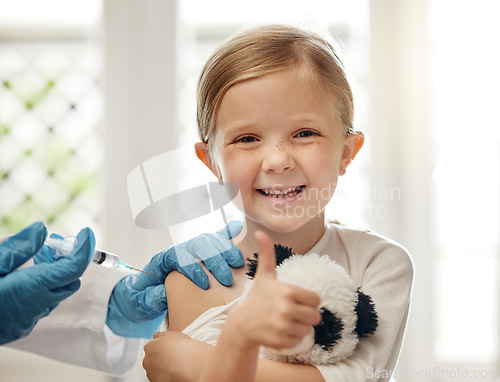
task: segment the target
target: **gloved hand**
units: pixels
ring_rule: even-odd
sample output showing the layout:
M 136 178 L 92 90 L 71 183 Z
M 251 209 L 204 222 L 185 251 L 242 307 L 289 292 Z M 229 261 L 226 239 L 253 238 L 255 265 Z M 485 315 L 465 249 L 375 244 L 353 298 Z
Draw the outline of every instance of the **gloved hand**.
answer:
M 167 276 L 172 270 L 178 270 L 201 288 L 206 289 L 210 286 L 208 277 L 195 257 L 200 258 L 218 281 L 224 285 L 231 285 L 233 281 L 232 274 L 229 266 L 240 267 L 245 263 L 240 250 L 228 240 L 239 234 L 244 226 L 240 221 L 232 221 L 223 229 L 214 234 L 212 233 L 203 234 L 186 242 L 172 247 L 154 256 L 149 263 L 145 266 L 144 271 L 160 276 L 160 278 L 143 273 L 128 276 L 119 281 L 112 292 L 109 303 L 106 323 L 115 334 L 126 337 L 150 338 L 160 325 L 167 310 L 167 303 L 164 283 Z
M 0 345 L 23 337 L 29 334 L 39 319 L 46 316 L 63 300 L 79 289 L 81 276 L 89 263 L 94 250 L 95 240 L 92 231 L 88 228 L 81 230 L 77 238 L 78 243 L 70 255 L 47 261 L 51 256 L 51 252 L 43 243 L 47 235 L 46 226 L 41 222 L 36 222 L 21 231 L 0 244 Z M 35 266 L 15 270 L 33 256 L 35 256 Z

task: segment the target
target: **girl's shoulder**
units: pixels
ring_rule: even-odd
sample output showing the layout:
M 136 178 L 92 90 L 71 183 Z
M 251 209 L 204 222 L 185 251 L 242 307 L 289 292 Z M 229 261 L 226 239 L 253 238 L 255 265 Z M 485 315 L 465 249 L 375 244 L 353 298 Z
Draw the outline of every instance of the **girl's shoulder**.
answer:
M 363 272 L 370 268 L 383 268 L 388 266 L 394 268 L 400 268 L 402 272 L 408 272 L 409 275 L 413 274 L 413 262 L 408 250 L 401 244 L 385 236 L 366 229 L 361 229 L 349 227 L 338 222 L 331 222 L 327 224 L 327 231 L 325 234 L 325 239 L 322 244 L 322 251 L 329 254 L 333 258 L 352 270 L 354 273 L 356 267 L 359 272 Z
M 207 275 L 209 279 L 209 288 L 206 290 L 201 289 L 188 278 L 179 272 L 175 271 L 171 272 L 167 277 L 165 281 L 165 287 L 168 306 L 168 324 L 169 330 L 181 331 L 184 329 L 203 313 L 208 310 L 217 306 L 226 305 L 240 296 L 243 290 L 243 283 L 246 279 L 243 280 L 240 274 L 245 268 L 231 268 L 233 275 L 233 285 L 229 286 L 225 286 L 219 283 L 201 261 L 200 264 Z
M 409 257 L 409 251 L 401 244 L 383 235 L 367 229 L 362 229 L 350 227 L 337 221 L 332 221 L 327 224 L 327 234 L 332 242 L 333 241 L 337 240 L 348 249 L 353 249 L 357 250 L 362 249 L 365 251 L 370 249 L 374 252 L 378 252 L 384 249 L 394 250 L 401 253 Z
M 220 300 L 216 292 L 217 288 L 215 284 L 217 282 L 206 268 L 203 269 L 209 275 L 210 287 L 206 290 L 202 289 L 181 273 L 177 271 L 172 271 L 167 277 L 165 281 L 165 286 L 168 308 L 168 326 L 169 330 L 181 331 L 197 318 L 200 314 L 214 306 L 218 305 Z

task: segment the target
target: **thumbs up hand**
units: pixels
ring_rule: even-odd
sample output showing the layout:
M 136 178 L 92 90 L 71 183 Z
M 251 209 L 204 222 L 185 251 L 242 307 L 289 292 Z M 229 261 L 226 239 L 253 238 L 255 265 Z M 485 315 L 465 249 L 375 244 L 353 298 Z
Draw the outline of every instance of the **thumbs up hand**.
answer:
M 278 281 L 276 277 L 276 257 L 273 244 L 269 236 L 259 230 L 255 235 L 259 250 L 258 263 L 252 287 L 247 295 L 233 310 L 228 317 L 226 325 L 237 329 L 238 342 L 245 347 L 257 348 L 262 345 L 277 349 L 286 349 L 294 347 L 301 342 L 302 338 L 310 333 L 313 326 L 318 324 L 321 320 L 321 315 L 318 309 L 320 302 L 319 296 L 315 293 L 300 287 Z

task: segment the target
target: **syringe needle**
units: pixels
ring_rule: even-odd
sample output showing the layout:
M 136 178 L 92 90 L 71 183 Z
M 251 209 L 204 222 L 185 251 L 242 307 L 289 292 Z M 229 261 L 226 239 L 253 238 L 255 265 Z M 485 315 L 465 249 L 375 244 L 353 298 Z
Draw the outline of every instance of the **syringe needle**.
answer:
M 130 269 L 144 273 L 154 276 L 161 279 L 161 277 L 157 275 L 147 272 L 143 271 L 144 270 L 138 269 L 130 266 L 129 265 Z

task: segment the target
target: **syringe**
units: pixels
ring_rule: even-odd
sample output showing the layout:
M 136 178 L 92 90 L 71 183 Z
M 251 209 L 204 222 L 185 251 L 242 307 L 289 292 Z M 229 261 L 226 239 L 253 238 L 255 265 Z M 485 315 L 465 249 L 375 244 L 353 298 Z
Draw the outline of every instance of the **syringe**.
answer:
M 93 256 L 91 260 L 99 265 L 109 268 L 118 268 L 129 269 L 141 272 L 160 278 L 160 276 L 135 268 L 119 259 L 117 255 L 107 252 L 101 250 L 96 248 L 94 251 Z M 51 248 L 55 249 L 57 254 L 60 256 L 66 256 L 70 254 L 76 244 L 76 237 L 69 237 L 65 239 L 61 239 L 48 236 L 45 240 L 44 244 Z

